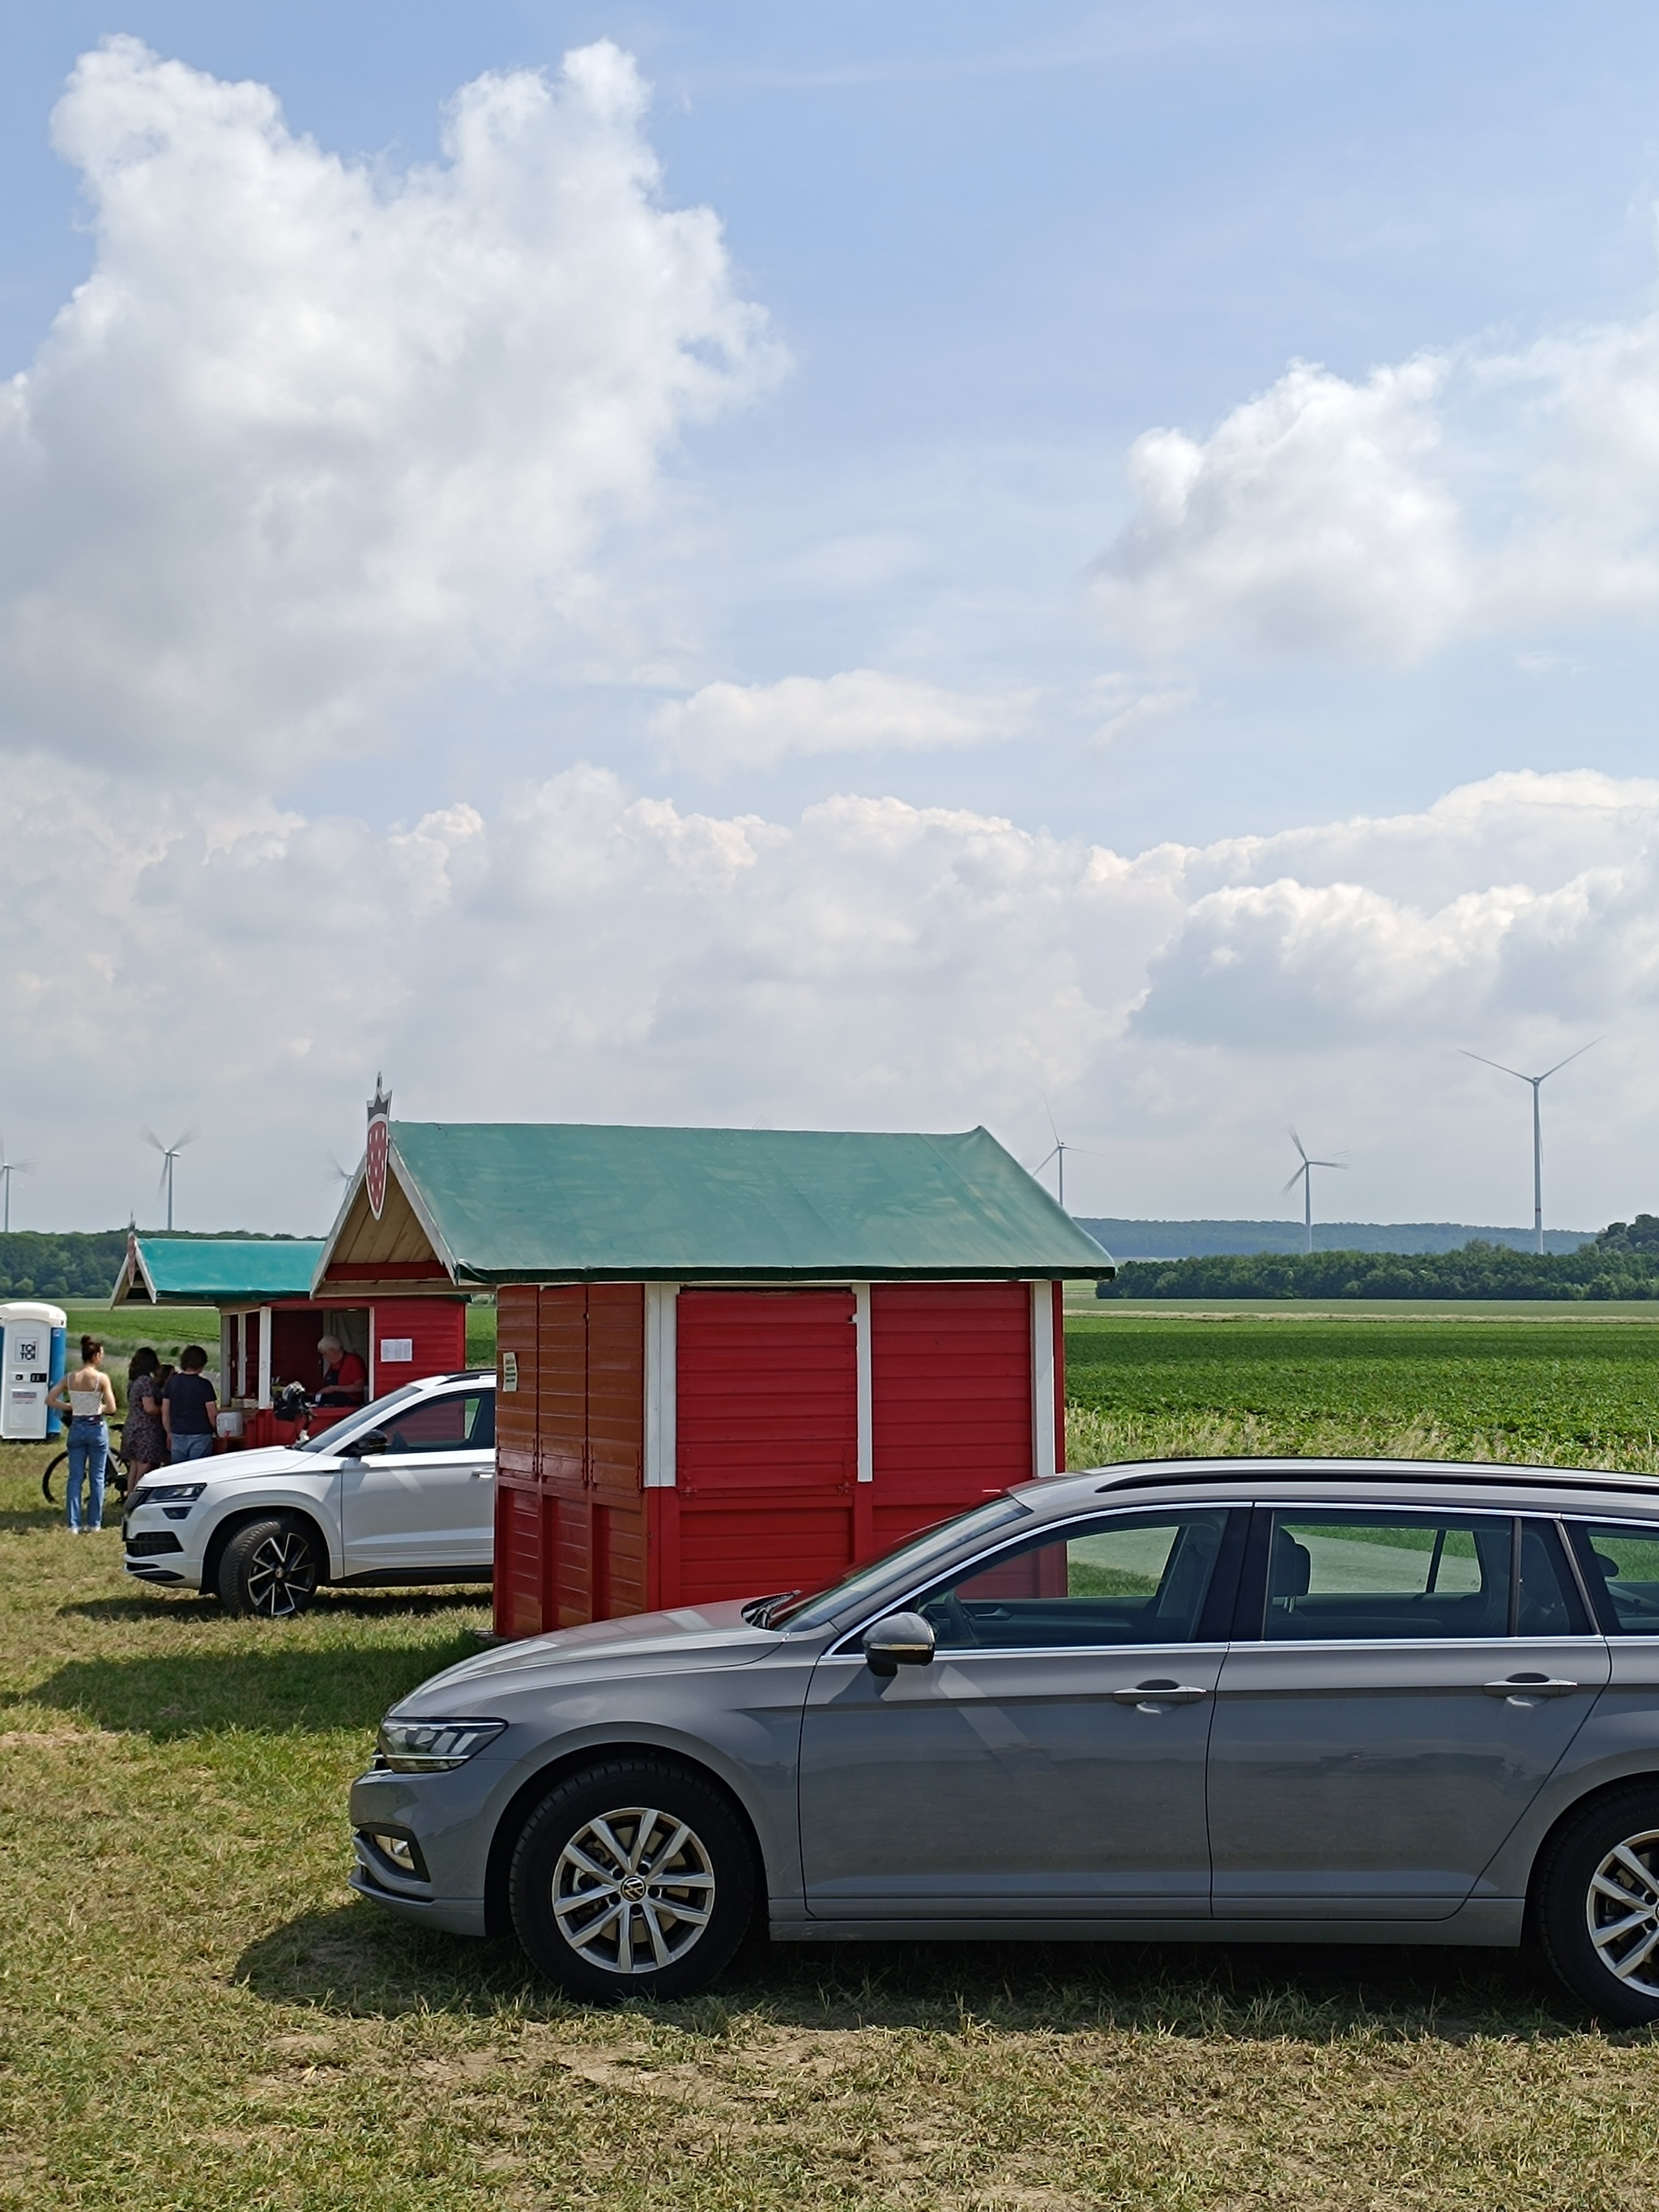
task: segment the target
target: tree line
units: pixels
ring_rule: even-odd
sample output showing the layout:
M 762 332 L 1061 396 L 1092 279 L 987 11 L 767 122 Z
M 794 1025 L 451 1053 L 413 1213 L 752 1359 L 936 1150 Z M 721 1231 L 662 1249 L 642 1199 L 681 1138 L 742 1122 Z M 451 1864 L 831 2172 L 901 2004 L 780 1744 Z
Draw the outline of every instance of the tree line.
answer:
M 1639 1213 L 1632 1223 L 1613 1222 L 1590 1243 L 1569 1254 L 1538 1255 L 1476 1239 L 1452 1252 L 1406 1255 L 1358 1251 L 1243 1255 L 1124 1262 L 1115 1281 L 1099 1285 L 1102 1298 L 1239 1299 L 1659 1300 L 1659 1217 Z

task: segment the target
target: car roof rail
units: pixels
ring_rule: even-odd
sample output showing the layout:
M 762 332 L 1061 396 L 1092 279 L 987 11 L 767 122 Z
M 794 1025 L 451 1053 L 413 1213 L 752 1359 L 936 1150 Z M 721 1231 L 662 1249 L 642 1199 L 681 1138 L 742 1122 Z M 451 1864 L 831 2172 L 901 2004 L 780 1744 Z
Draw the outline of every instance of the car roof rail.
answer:
M 1234 1472 L 1270 1471 L 1278 1480 L 1328 1481 L 1347 1473 L 1407 1484 L 1608 1490 L 1645 1495 L 1659 1504 L 1659 1480 L 1626 1473 L 1591 1469 L 1554 1469 L 1526 1466 L 1507 1467 L 1494 1462 L 1405 1462 L 1378 1458 L 1343 1457 L 1317 1460 L 1266 1455 L 1208 1457 L 1173 1454 L 1164 1460 L 1122 1462 L 1123 1472 L 1098 1485 L 1097 1495 L 1172 1484 L 1223 1482 Z

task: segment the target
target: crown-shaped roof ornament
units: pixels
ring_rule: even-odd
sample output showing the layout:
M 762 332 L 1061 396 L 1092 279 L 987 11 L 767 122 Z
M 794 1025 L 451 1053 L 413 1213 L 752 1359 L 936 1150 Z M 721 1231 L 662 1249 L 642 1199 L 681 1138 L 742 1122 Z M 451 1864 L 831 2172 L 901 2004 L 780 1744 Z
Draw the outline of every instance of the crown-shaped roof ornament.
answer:
M 368 1118 L 371 1123 L 378 1118 L 389 1118 L 392 1095 L 385 1089 L 383 1075 L 377 1072 L 375 1095 L 368 1104 Z

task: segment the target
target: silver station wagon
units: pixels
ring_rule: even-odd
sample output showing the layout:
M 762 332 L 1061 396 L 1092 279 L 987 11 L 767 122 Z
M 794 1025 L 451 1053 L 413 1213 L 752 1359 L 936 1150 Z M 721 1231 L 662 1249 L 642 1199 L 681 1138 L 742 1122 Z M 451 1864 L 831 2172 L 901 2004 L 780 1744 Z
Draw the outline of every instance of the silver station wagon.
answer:
M 386 1715 L 374 1767 L 350 1791 L 360 1893 L 427 1925 L 477 1936 L 512 1929 L 539 1968 L 581 1997 L 695 1991 L 720 1972 L 763 1908 L 774 1939 L 1200 1939 L 1538 1947 L 1571 1993 L 1609 2023 L 1659 2019 L 1659 1486 L 1634 1479 L 1492 1467 L 1261 1460 L 1125 1466 L 1034 1482 L 926 1534 L 832 1589 L 610 1620 L 488 1650 L 432 1679 Z

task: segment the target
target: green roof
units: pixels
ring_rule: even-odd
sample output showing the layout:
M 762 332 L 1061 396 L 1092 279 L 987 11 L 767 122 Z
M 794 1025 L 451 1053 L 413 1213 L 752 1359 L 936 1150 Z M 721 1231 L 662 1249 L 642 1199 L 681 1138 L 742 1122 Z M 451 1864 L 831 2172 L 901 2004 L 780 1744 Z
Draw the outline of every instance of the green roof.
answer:
M 317 1265 L 325 1248 L 322 1240 L 139 1237 L 135 1241 L 139 1268 L 157 1304 L 230 1304 L 276 1298 L 308 1298 Z M 137 1284 L 128 1282 L 125 1265 L 117 1294 L 143 1297 Z
M 1108 1275 L 1111 1259 L 986 1130 L 943 1135 L 516 1124 L 398 1123 L 390 1132 L 398 1174 L 459 1281 L 967 1279 Z

